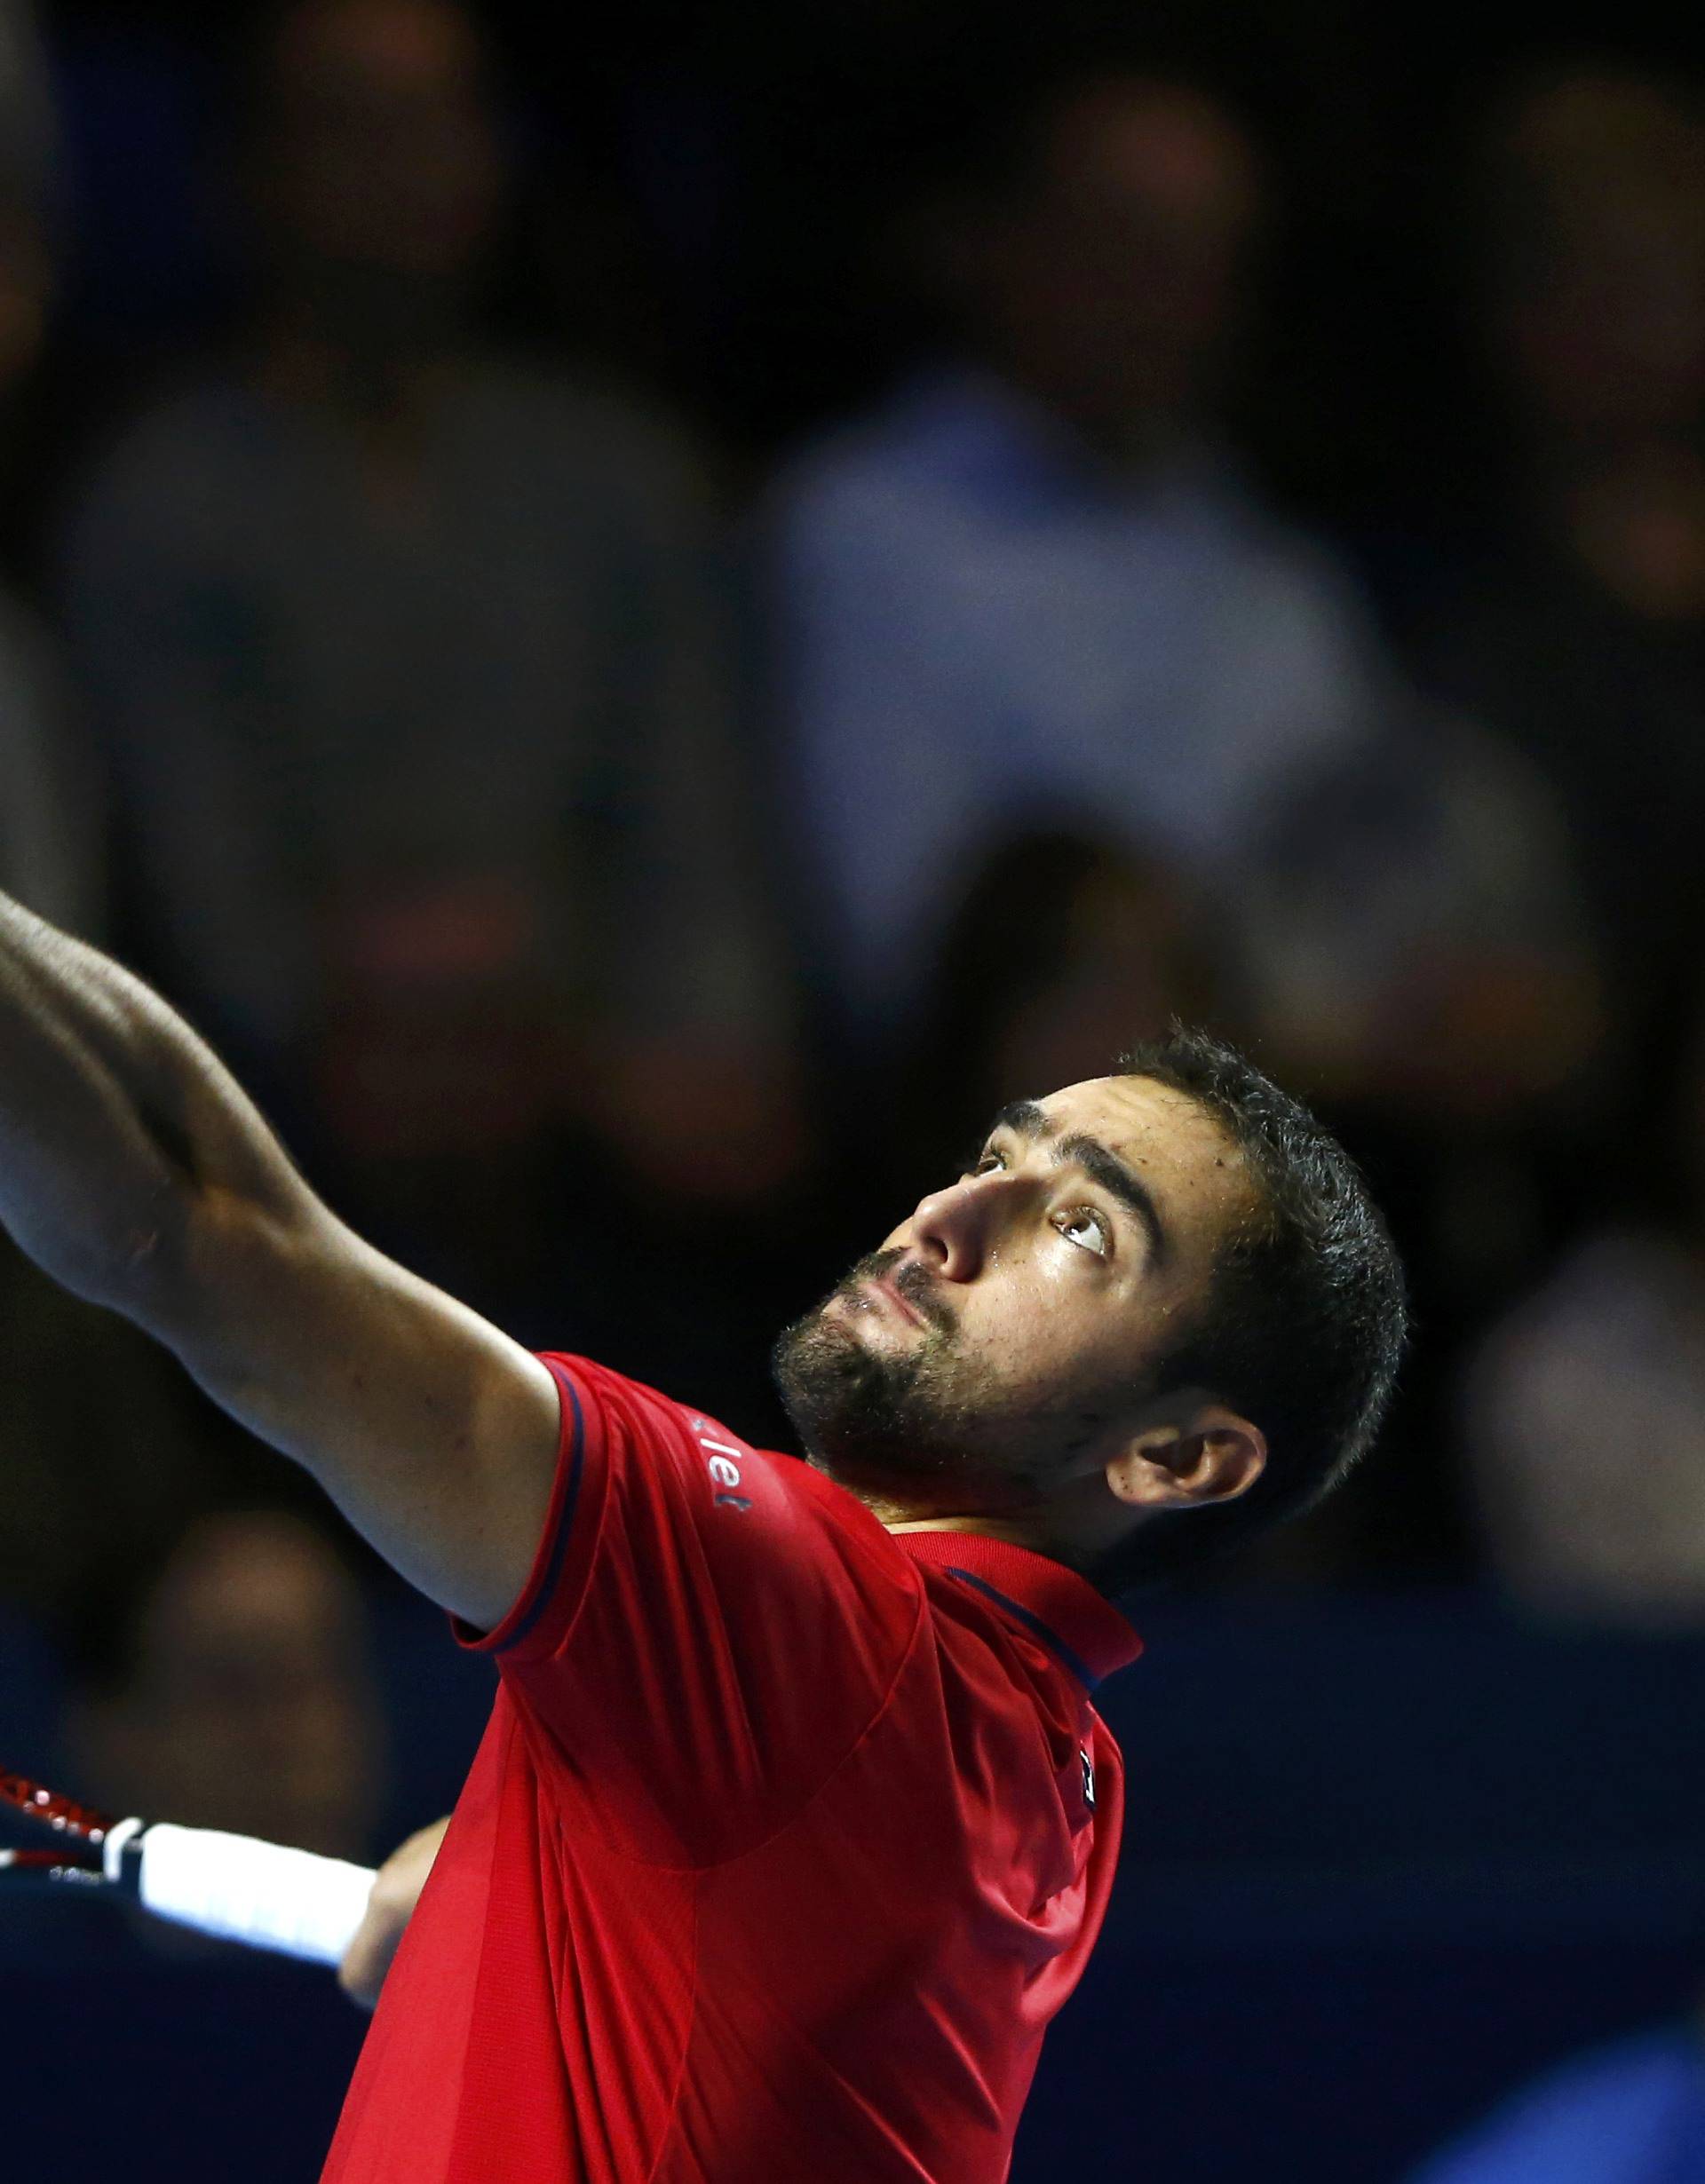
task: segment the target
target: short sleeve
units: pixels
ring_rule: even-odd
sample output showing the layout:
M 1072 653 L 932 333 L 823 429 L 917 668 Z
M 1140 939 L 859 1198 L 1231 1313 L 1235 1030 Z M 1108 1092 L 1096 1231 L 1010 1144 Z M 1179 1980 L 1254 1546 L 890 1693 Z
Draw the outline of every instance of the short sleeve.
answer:
M 925 1615 L 922 1587 L 907 1559 L 857 1500 L 797 1460 L 752 1448 L 714 1420 L 587 1360 L 546 1355 L 561 1395 L 562 1435 L 553 1496 L 529 1581 L 502 1625 L 483 1637 L 458 1626 L 461 1642 L 493 1654 L 544 1774 L 562 1791 L 607 1816 L 634 1854 L 666 1864 L 698 1864 L 737 1855 L 785 1825 L 828 1779 L 880 1714 Z

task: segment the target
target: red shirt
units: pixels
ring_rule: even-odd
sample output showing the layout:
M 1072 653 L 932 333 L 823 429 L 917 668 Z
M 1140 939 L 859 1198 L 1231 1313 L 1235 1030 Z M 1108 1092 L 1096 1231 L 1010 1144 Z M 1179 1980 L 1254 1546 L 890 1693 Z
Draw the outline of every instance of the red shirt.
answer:
M 481 1639 L 501 1669 L 495 1710 L 427 1887 L 385 1984 L 324 2173 L 329 2184 L 999 2184 L 1047 2025 L 1078 1980 L 1102 1920 L 1119 1843 L 1122 1776 L 1117 1746 L 1090 1704 L 1094 1682 L 1140 1650 L 1131 1626 L 1080 1576 L 1031 1551 L 959 1531 L 888 1532 L 853 1496 L 793 1458 L 753 1451 L 717 1423 L 593 1364 L 552 1357 L 565 1414 L 556 1490 L 534 1572 L 504 1623 Z

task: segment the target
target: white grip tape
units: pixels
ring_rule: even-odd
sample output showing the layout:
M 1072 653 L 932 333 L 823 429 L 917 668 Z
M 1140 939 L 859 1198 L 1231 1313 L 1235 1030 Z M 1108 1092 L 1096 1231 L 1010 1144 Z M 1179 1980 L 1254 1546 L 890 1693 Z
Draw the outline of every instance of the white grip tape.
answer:
M 372 1869 L 243 1836 L 168 1824 L 149 1825 L 142 1840 L 139 1895 L 144 1907 L 159 1917 L 243 1943 L 328 1965 L 338 1963 L 364 1915 L 375 1874 Z

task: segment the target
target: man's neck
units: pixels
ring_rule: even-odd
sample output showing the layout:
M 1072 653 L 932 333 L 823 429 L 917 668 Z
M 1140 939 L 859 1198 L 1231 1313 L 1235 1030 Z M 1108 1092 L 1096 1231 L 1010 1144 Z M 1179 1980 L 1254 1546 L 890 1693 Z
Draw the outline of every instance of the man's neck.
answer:
M 1034 1544 L 1021 1522 L 981 1515 L 952 1515 L 921 1517 L 900 1514 L 889 1515 L 887 1505 L 867 1500 L 867 1505 L 890 1531 L 897 1533 L 919 1531 L 946 1531 L 974 1533 L 1022 1546 Z

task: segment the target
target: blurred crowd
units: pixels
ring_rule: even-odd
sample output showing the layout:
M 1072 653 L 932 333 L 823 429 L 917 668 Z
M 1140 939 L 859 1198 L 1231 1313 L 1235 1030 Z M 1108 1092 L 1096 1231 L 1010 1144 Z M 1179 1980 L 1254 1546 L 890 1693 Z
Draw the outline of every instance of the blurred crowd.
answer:
M 334 1204 L 391 1249 L 537 1345 L 591 1351 L 769 1440 L 784 1433 L 765 1370 L 772 1334 L 954 1165 L 996 1104 L 1090 1073 L 1177 1014 L 1237 1037 L 1331 1117 L 1374 1177 L 1413 1272 L 1419 1334 L 1386 1442 L 1359 1485 L 1226 1582 L 1483 1580 L 1547 1610 L 1632 1625 L 1705 1620 L 1705 95 L 1658 62 L 1535 54 L 1479 77 L 1385 236 L 1430 313 L 1423 350 L 1458 359 L 1418 443 L 1389 315 L 1377 339 L 1275 289 L 1322 190 L 1215 51 L 1072 44 L 886 104 L 881 72 L 848 67 L 835 100 L 654 53 L 629 85 L 561 81 L 461 0 L 315 0 L 223 12 L 22 8 L 0 23 L 0 884 L 143 970 L 218 1044 Z M 353 1579 L 310 1497 L 125 1328 L 66 1300 L 12 1254 L 0 1266 L 0 1594 L 59 1630 L 87 1672 L 90 1769 L 119 1768 L 148 1712 L 223 1689 L 234 1737 L 271 1676 L 306 1705 Z M 1334 434 L 1308 375 L 1359 380 L 1355 493 L 1298 481 Z M 309 1778 L 297 1834 L 337 1848 L 361 1826 Z M 194 1816 L 221 1818 L 256 1760 L 224 1755 Z M 319 1717 L 291 1750 L 351 1738 Z M 232 1615 L 234 1569 L 266 1610 Z

